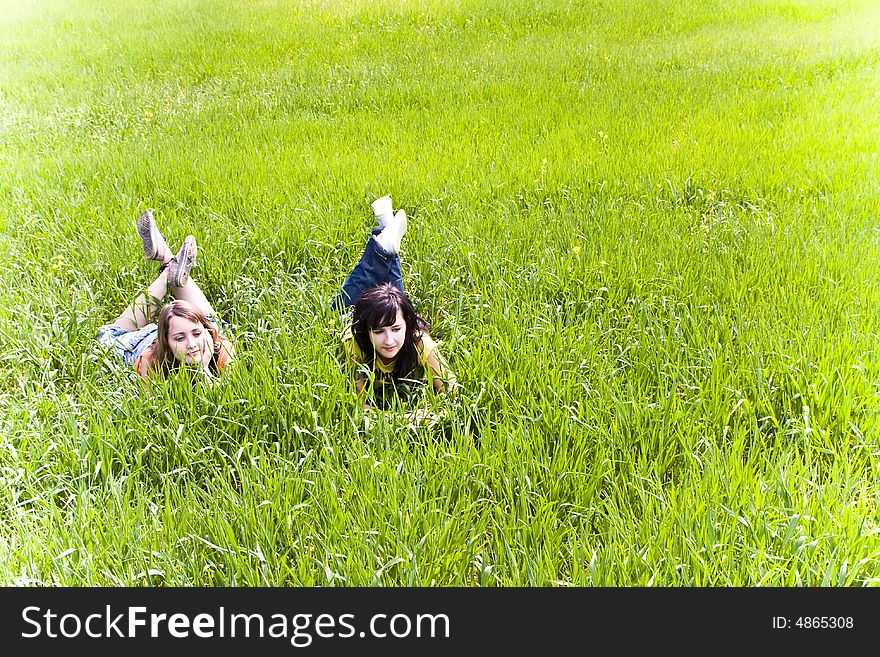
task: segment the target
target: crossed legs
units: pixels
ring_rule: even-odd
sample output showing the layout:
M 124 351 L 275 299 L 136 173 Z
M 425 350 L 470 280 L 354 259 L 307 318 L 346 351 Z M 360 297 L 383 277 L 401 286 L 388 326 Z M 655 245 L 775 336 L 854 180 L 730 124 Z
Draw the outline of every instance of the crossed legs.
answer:
M 205 316 L 215 314 L 214 309 L 194 280 L 191 277 L 183 287 L 173 287 L 168 285 L 168 276 L 167 268 L 162 270 L 156 279 L 148 286 L 147 290 L 136 298 L 113 323 L 127 330 L 137 330 L 154 321 L 160 311 L 170 286 L 172 297 L 179 300 L 187 301 Z
M 407 219 L 405 211 L 401 209 L 395 214 L 391 215 L 391 198 L 386 196 L 376 200 L 372 205 L 380 226 L 373 229 L 359 260 L 347 278 L 333 303 L 333 307 L 339 311 L 351 307 L 367 289 L 382 283 L 391 283 L 403 292 L 404 290 L 399 251 L 401 239 L 407 228 Z
M 215 314 L 214 310 L 204 294 L 189 274 L 196 257 L 196 245 L 193 236 L 187 236 L 177 255 L 171 253 L 163 236 L 156 226 L 152 213 L 148 209 L 141 216 L 138 222 L 138 232 L 143 240 L 145 257 L 161 263 L 160 273 L 143 294 L 139 295 L 113 323 L 127 330 L 138 330 L 155 320 L 170 289 L 173 298 L 186 301 L 204 315 Z

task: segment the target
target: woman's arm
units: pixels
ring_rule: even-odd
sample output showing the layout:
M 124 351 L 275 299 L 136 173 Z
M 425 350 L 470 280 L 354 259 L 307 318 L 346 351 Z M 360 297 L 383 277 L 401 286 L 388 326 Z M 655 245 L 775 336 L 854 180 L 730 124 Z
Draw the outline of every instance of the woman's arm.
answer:
M 151 375 L 149 366 L 146 358 L 140 357 L 135 363 L 134 367 L 137 373 L 142 377 L 146 379 L 150 378 Z
M 154 346 L 151 346 L 144 351 L 136 360 L 134 364 L 135 371 L 142 377 L 146 379 L 151 378 L 154 373 L 155 365 L 155 361 L 153 356 L 154 352 Z
M 363 405 L 364 411 L 369 410 L 370 406 L 367 400 L 369 390 L 367 389 L 368 381 L 368 376 L 367 371 L 364 365 L 364 358 L 351 333 L 350 327 L 348 327 L 343 334 L 342 344 L 345 359 L 347 366 L 350 370 L 355 383 L 356 397 Z
M 235 360 L 235 349 L 233 343 L 227 339 L 221 337 L 220 346 L 218 352 L 218 360 L 222 360 L 224 367 Z
M 455 388 L 456 384 L 456 379 L 454 374 L 446 362 L 440 354 L 438 348 L 434 348 L 428 356 L 427 361 L 433 388 L 438 393 L 443 394 Z
M 366 401 L 367 395 L 365 388 L 367 382 L 367 378 L 363 373 L 356 371 L 354 375 L 355 379 L 355 385 L 357 398 L 363 403 L 363 410 L 367 411 L 371 408 L 369 403 Z

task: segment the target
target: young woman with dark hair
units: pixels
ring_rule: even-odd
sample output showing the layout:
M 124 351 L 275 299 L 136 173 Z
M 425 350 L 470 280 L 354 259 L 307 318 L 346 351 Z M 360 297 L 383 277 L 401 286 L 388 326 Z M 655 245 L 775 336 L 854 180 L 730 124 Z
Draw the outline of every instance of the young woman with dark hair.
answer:
M 160 261 L 160 273 L 144 293 L 138 296 L 113 323 L 100 327 L 97 339 L 103 346 L 112 347 L 125 365 L 132 367 L 143 377 L 168 374 L 172 370 L 187 364 L 196 371 L 215 376 L 221 374 L 234 357 L 233 345 L 221 332 L 226 325 L 221 321 L 201 290 L 190 276 L 190 271 L 196 261 L 197 248 L 194 236 L 187 236 L 177 254 L 172 254 L 151 213 L 149 210 L 143 212 L 138 222 L 138 232 L 143 242 L 145 258 Z M 173 300 L 163 305 L 164 300 L 170 289 Z
M 355 386 L 360 400 L 366 409 L 376 405 L 385 408 L 392 397 L 409 397 L 414 390 L 424 388 L 427 383 L 437 393 L 446 393 L 456 385 L 455 377 L 440 353 L 437 345 L 428 332 L 427 322 L 418 315 L 404 290 L 399 253 L 401 239 L 407 228 L 407 219 L 404 209 L 393 214 L 390 196 L 384 196 L 371 204 L 380 226 L 374 228 L 359 261 L 346 280 L 335 301 L 335 306 L 340 309 L 351 309 L 351 321 L 343 335 L 343 345 L 354 375 Z

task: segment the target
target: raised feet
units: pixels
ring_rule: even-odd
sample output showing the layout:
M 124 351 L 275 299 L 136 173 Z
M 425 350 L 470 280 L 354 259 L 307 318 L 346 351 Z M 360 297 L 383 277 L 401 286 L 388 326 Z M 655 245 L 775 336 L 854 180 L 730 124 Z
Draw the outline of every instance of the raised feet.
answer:
M 380 228 L 384 229 L 393 216 L 392 202 L 390 195 L 386 195 L 372 202 L 371 205 Z
M 184 287 L 189 280 L 191 268 L 194 266 L 197 254 L 197 246 L 194 236 L 188 235 L 185 239 L 179 251 L 170 261 L 168 267 L 168 284 L 173 287 Z
M 373 237 L 381 247 L 387 252 L 393 254 L 399 253 L 402 238 L 406 231 L 407 227 L 407 217 L 404 210 L 400 209 L 393 216 L 379 234 Z
M 137 225 L 137 230 L 142 240 L 144 249 L 145 259 L 156 260 L 164 263 L 171 259 L 172 255 L 164 237 L 158 228 L 152 213 L 150 210 L 145 210 L 140 216 Z

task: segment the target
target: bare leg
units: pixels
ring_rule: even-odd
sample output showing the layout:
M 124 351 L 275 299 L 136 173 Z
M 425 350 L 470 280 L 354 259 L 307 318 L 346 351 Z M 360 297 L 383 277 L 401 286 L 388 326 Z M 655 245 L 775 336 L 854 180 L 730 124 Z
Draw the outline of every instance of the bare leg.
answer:
M 202 313 L 207 316 L 216 313 L 204 294 L 191 277 L 190 277 L 185 286 L 181 287 L 172 287 L 172 294 L 175 299 L 186 301 L 192 305 Z
M 161 308 L 162 302 L 167 292 L 167 270 L 162 270 L 158 277 L 150 284 L 145 293 L 138 296 L 113 323 L 128 330 L 136 330 L 142 328 L 151 322 L 158 314 Z

